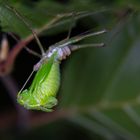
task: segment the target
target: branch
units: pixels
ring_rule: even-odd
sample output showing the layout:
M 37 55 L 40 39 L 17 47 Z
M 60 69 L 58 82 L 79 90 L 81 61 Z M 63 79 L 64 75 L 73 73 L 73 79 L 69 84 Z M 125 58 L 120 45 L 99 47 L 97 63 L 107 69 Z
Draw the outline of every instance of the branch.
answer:
M 34 39 L 34 35 L 32 34 L 30 35 L 26 38 L 18 42 L 13 48 L 10 52 L 6 60 L 6 61 L 0 63 L 0 76 L 6 75 L 6 74 L 10 73 L 13 67 L 14 61 L 15 63 L 16 58 L 20 52 L 24 47 L 26 47 L 27 44 Z M 38 35 L 45 30 L 47 30 L 52 25 L 64 16 L 66 15 L 61 16 L 59 15 L 58 15 L 55 17 L 49 22 L 39 29 L 37 29 L 35 33 L 37 34 L 35 35 Z
M 45 112 L 46 113 L 42 112 L 44 113 L 32 112 L 32 113 L 30 117 L 28 122 L 29 124 L 28 123 L 29 129 L 30 129 L 44 125 L 46 125 L 50 123 L 60 119 L 64 119 L 70 117 L 70 115 L 73 115 L 73 112 L 71 111 L 67 112 L 69 111 L 63 110 L 57 110 L 51 113 L 47 113 Z M 12 125 L 10 124 L 15 124 L 16 120 L 16 114 L 17 116 L 16 112 L 11 112 L 7 111 L 9 112 L 2 115 L 0 113 L 0 129 L 5 129 L 10 128 L 8 127 Z M 23 123 L 25 123 L 24 120 Z
M 2 76 L 11 72 L 12 68 L 17 56 L 24 47 L 26 47 L 26 46 L 30 41 L 34 39 L 34 35 L 32 34 L 30 35 L 26 38 L 18 42 L 13 48 L 10 52 L 8 57 L 7 57 L 6 61 L 0 63 L 0 77 L 2 74 Z M 73 16 L 73 13 L 66 13 L 64 14 L 59 14 L 57 15 L 51 20 L 43 26 L 39 28 L 34 30 L 36 34 L 37 35 L 38 35 L 45 30 L 52 28 L 55 26 L 58 26 L 62 24 L 64 24 L 68 21 L 64 21 L 60 22 L 60 18 L 61 19 L 65 17 L 68 17 Z M 98 12 L 79 12 L 75 15 L 77 15 L 76 19 L 79 19 L 84 17 L 89 16 L 93 14 L 95 14 Z M 8 6 L 8 10 L 10 8 L 12 10 L 10 6 L 9 8 Z M 105 10 L 100 10 L 102 11 L 98 11 L 101 12 Z

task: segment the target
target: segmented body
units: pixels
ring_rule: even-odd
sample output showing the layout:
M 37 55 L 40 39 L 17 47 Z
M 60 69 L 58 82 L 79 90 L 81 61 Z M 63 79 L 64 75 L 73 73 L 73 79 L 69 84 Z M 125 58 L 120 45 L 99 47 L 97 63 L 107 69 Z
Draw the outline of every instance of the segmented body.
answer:
M 60 78 L 59 65 L 59 61 L 57 58 L 56 60 L 57 54 L 53 54 L 48 61 L 43 63 L 39 69 L 34 79 L 32 84 L 28 91 L 27 89 L 22 92 L 18 94 L 18 99 L 17 97 L 18 102 L 22 105 L 24 105 L 25 108 L 29 109 L 33 109 L 42 110 L 48 112 L 52 111 L 52 109 L 51 108 L 57 104 L 56 94 L 59 88 L 60 84 Z
M 38 70 L 34 79 L 33 82 L 28 90 L 27 89 L 21 92 L 19 92 L 18 96 L 17 101 L 26 108 L 29 109 L 33 109 L 40 110 L 48 112 L 52 111 L 52 107 L 56 105 L 57 105 L 57 100 L 55 97 L 60 85 L 60 73 L 59 69 L 60 61 L 66 58 L 66 56 L 70 55 L 70 50 L 67 46 L 63 48 L 52 49 L 47 53 L 46 57 L 42 58 L 40 62 L 36 64 L 35 69 Z

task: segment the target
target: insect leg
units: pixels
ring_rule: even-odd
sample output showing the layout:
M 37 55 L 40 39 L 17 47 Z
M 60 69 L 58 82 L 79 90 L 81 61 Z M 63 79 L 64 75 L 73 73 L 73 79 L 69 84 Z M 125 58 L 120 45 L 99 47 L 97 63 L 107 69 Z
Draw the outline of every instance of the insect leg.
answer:
M 39 47 L 42 55 L 46 54 L 45 53 L 45 52 L 41 43 L 36 34 L 36 33 L 32 28 L 28 22 L 26 22 L 26 21 L 23 17 L 14 7 L 9 7 L 11 6 L 6 5 L 6 7 L 15 13 L 19 19 L 21 19 L 23 22 L 31 31 Z
M 37 53 L 31 49 L 30 49 L 27 47 L 25 47 L 25 50 L 29 53 L 40 58 L 41 58 L 41 55 Z
M 71 38 L 70 42 L 67 42 L 67 45 L 75 43 L 89 37 L 99 35 L 107 32 L 108 31 L 104 29 L 104 30 L 99 31 L 87 34 L 86 35 L 78 36 Z
M 46 26 L 44 26 L 38 30 L 36 30 L 37 35 L 38 34 L 43 31 L 49 29 L 51 27 L 58 21 L 62 18 L 66 16 L 71 16 L 68 14 L 61 15 L 59 14 L 57 15 L 50 21 L 46 24 L 44 25 Z
M 95 44 L 91 44 L 77 45 L 70 45 L 69 47 L 71 51 L 74 51 L 82 48 L 93 47 L 104 47 L 106 45 L 103 43 L 99 43 Z
M 59 49 L 58 54 L 59 54 L 59 58 L 57 59 L 62 60 L 67 59 L 65 58 L 71 54 L 71 51 L 75 51 L 82 48 L 93 47 L 103 47 L 106 45 L 103 43 L 98 43 L 96 44 L 91 44 L 77 45 L 72 45 L 66 46 L 64 47 Z
M 29 53 L 40 58 L 41 58 L 41 55 L 40 54 L 36 52 L 31 49 L 30 49 L 26 46 L 24 46 L 24 49 Z M 9 32 L 8 33 L 15 41 L 19 42 L 19 41 L 15 35 L 13 33 Z
M 57 47 L 62 48 L 66 46 L 70 46 L 68 45 L 76 43 L 86 38 L 93 36 L 99 35 L 107 32 L 107 30 L 105 29 L 97 32 L 94 32 L 83 35 L 80 36 L 80 35 L 73 37 L 66 41 L 64 40 L 59 42 L 54 45 L 53 45 L 50 47 L 56 48 Z
M 75 25 L 75 16 L 74 18 L 75 14 L 76 13 L 72 13 L 72 18 L 71 16 L 72 20 L 71 18 L 72 22 L 72 25 L 71 23 L 70 27 L 68 31 L 68 34 L 66 40 L 68 40 L 70 38 L 73 26 Z
M 54 110 L 52 109 L 40 106 L 39 109 L 40 110 L 44 111 L 45 112 L 52 112 Z

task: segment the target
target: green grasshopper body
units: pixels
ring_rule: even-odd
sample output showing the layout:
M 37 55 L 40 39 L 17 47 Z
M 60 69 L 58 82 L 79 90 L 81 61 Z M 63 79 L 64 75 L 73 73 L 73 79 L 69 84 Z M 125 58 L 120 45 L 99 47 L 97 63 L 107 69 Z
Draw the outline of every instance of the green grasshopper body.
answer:
M 48 112 L 52 111 L 52 109 L 51 108 L 57 104 L 56 94 L 59 88 L 60 84 L 60 77 L 59 66 L 59 62 L 57 58 L 56 60 L 57 53 L 53 54 L 47 62 L 45 62 L 42 64 L 37 72 L 32 84 L 31 85 L 28 91 L 27 89 L 26 89 L 20 93 L 20 91 L 18 95 L 17 101 L 26 108 L 29 109 L 33 109 L 40 110 Z
M 60 85 L 60 75 L 59 66 L 60 61 L 61 61 L 71 54 L 71 52 L 76 50 L 80 48 L 93 47 L 101 47 L 105 45 L 103 43 L 97 44 L 74 45 L 71 45 L 71 44 L 79 41 L 87 37 L 89 37 L 95 35 L 101 34 L 107 31 L 103 30 L 98 32 L 85 35 L 75 38 L 75 37 L 70 40 L 66 42 L 60 42 L 49 47 L 48 51 L 45 54 L 39 62 L 39 63 L 36 64 L 34 68 L 34 71 L 37 71 L 36 75 L 33 81 L 33 82 L 28 90 L 27 89 L 23 91 L 18 93 L 18 97 L 17 99 L 18 103 L 24 106 L 25 108 L 35 110 L 41 110 L 46 112 L 50 112 L 53 111 L 52 108 L 53 107 L 56 105 L 57 105 L 57 99 L 55 98 Z
M 106 32 L 106 30 L 104 30 L 96 32 L 90 32 L 86 34 L 82 34 L 74 37 L 68 38 L 50 46 L 46 53 L 37 36 L 35 31 L 34 31 L 30 25 L 15 8 L 3 3 L 4 4 L 1 3 L 2 6 L 0 8 L 1 11 L 7 11 L 3 13 L 5 13 L 14 14 L 18 19 L 22 21 L 27 28 L 32 32 L 34 38 L 35 38 L 38 45 L 42 54 L 41 59 L 34 67 L 33 71 L 25 83 L 23 87 L 19 92 L 17 98 L 18 103 L 24 106 L 25 108 L 35 110 L 41 110 L 47 112 L 48 112 L 52 111 L 52 107 L 54 107 L 57 103 L 56 95 L 60 85 L 60 73 L 59 69 L 60 61 L 64 59 L 71 54 L 71 52 L 81 48 L 92 47 L 103 47 L 105 43 L 89 44 L 74 44 L 86 38 L 102 34 Z M 27 89 L 23 90 L 30 77 L 34 71 L 38 71 L 37 72 L 30 87 Z M 50 21 L 47 27 L 47 28 L 55 23 L 55 22 L 60 20 L 60 18 L 67 17 L 69 16 L 69 14 L 64 14 L 60 15 Z M 86 15 L 86 13 L 80 12 L 82 17 L 82 15 Z M 36 52 L 31 51 L 32 53 L 37 55 L 38 56 Z M 3 19 L 3 14 L 1 14 L 0 18 Z M 12 37 L 15 39 L 16 38 L 12 33 Z M 73 15 L 74 14 L 70 14 L 72 17 Z

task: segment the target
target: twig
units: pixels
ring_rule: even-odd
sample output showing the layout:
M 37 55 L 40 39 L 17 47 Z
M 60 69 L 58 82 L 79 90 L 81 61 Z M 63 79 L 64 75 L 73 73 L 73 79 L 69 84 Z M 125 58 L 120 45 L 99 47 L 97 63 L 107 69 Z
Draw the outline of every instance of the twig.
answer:
M 22 40 L 15 45 L 11 51 L 10 51 L 8 56 L 6 60 L 5 61 L 0 63 L 0 75 L 4 75 L 9 73 L 10 72 L 12 68 L 14 63 L 17 56 L 23 48 L 24 47 L 34 38 L 29 37 L 31 38 L 28 38 L 24 40 Z
M 46 125 L 57 120 L 61 119 L 65 119 L 71 116 L 72 115 L 76 115 L 72 112 L 74 111 L 59 110 L 55 111 L 51 113 L 45 113 L 47 112 L 39 114 L 37 112 L 33 112 L 29 119 L 28 123 L 29 123 L 28 127 L 29 125 L 28 129 L 30 129 L 38 127 L 42 125 Z M 5 129 L 9 128 L 9 126 L 15 122 L 16 118 L 16 113 L 14 112 L 10 112 L 6 113 L 4 115 L 0 115 L 0 129 Z M 24 121 L 23 119 L 23 123 L 25 123 Z
M 26 38 L 17 43 L 10 52 L 8 57 L 7 58 L 5 62 L 0 63 L 0 75 L 4 75 L 8 73 L 10 73 L 10 72 L 12 68 L 14 63 L 17 56 L 20 52 L 28 43 L 34 39 L 34 35 L 32 34 L 30 35 Z M 63 17 L 60 16 L 56 16 L 54 19 L 49 22 L 50 23 L 45 24 L 45 26 L 40 29 L 36 31 L 36 35 L 39 35 L 43 30 L 47 30 L 48 29 L 50 25 L 54 24 L 55 22 L 61 18 Z

